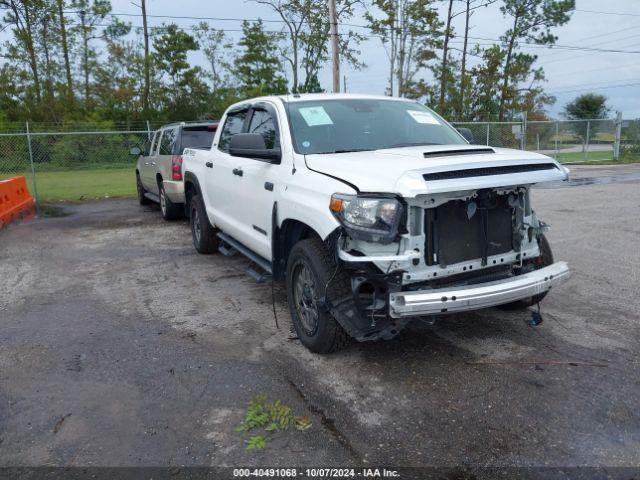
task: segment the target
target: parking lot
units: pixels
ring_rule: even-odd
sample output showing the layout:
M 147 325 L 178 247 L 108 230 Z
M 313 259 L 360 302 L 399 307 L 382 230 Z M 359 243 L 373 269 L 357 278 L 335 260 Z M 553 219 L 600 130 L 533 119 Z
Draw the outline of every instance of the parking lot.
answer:
M 284 288 L 258 283 L 243 273 L 249 262 L 242 257 L 202 256 L 195 252 L 186 222 L 165 223 L 155 207 L 140 207 L 135 200 L 115 200 L 64 206 L 69 215 L 14 225 L 0 232 L 0 465 L 113 466 L 189 465 L 554 466 L 637 466 L 640 462 L 639 360 L 640 282 L 640 165 L 575 168 L 573 185 L 534 190 L 534 204 L 540 217 L 553 227 L 548 235 L 556 258 L 569 262 L 573 275 L 569 283 L 551 292 L 542 305 L 543 325 L 530 327 L 528 313 L 494 309 L 440 318 L 433 326 L 414 323 L 393 341 L 353 345 L 341 353 L 324 356 L 312 354 L 291 337 Z M 252 398 L 263 393 L 312 418 L 312 428 L 271 434 L 263 450 L 245 450 L 247 434 L 236 431 Z

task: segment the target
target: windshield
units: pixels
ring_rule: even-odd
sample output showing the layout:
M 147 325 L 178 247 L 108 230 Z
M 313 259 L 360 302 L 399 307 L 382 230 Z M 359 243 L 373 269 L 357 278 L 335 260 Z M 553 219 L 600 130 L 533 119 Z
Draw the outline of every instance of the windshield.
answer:
M 458 145 L 467 143 L 458 133 L 431 110 L 417 103 L 397 100 L 373 99 L 333 99 L 326 100 L 291 102 L 288 108 L 293 140 L 296 152 L 304 154 L 334 153 L 373 150 L 418 145 Z

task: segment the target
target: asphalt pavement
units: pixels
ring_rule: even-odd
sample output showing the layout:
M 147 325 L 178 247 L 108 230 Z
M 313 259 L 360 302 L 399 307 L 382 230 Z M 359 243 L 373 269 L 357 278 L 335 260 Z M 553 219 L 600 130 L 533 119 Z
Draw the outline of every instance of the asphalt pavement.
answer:
M 531 327 L 527 313 L 494 309 L 443 317 L 433 325 L 414 323 L 392 341 L 357 344 L 340 353 L 323 356 L 312 354 L 291 337 L 284 288 L 257 283 L 243 272 L 249 262 L 242 257 L 202 256 L 195 253 L 186 222 L 163 222 L 155 206 L 141 207 L 133 200 L 113 200 L 64 206 L 70 216 L 35 220 L 0 230 L 0 466 L 57 466 L 274 465 L 469 466 L 640 466 L 640 332 L 640 164 L 617 167 L 572 167 L 573 183 L 533 191 L 533 204 L 539 216 L 552 226 L 548 236 L 556 259 L 568 261 L 573 273 L 570 282 L 552 291 L 542 305 L 543 325 Z M 265 449 L 246 450 L 249 433 L 235 431 L 245 416 L 247 403 L 261 394 L 290 406 L 295 414 L 310 416 L 312 428 L 268 434 Z

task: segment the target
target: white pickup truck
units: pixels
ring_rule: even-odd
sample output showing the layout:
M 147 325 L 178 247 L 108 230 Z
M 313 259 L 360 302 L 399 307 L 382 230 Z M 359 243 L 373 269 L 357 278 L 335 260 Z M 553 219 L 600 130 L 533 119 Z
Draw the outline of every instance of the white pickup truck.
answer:
M 225 113 L 210 150 L 186 149 L 182 155 L 185 192 L 194 244 L 199 253 L 242 253 L 254 261 L 253 274 L 285 281 L 292 322 L 301 341 L 310 350 L 323 353 L 337 350 L 354 338 L 359 341 L 393 338 L 410 320 L 501 305 L 524 308 L 538 303 L 550 289 L 570 278 L 566 262 L 555 262 L 544 234 L 547 226 L 537 218 L 530 201 L 530 187 L 536 183 L 568 180 L 568 170 L 549 157 L 529 152 L 473 145 L 461 134 L 431 110 L 414 101 L 379 96 L 314 94 L 256 98 L 231 106 Z

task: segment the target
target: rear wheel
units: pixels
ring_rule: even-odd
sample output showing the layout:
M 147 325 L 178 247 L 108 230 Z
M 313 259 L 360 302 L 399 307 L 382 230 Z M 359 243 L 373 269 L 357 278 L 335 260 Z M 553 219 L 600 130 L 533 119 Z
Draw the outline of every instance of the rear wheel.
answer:
M 342 295 L 350 288 L 347 277 L 342 272 L 336 271 L 336 266 L 331 256 L 319 238 L 300 240 L 292 249 L 287 264 L 287 298 L 294 327 L 301 342 L 310 350 L 316 353 L 328 353 L 340 350 L 349 344 L 350 338 L 329 312 L 319 304 L 324 297 L 326 289 L 328 295 L 333 299 Z
M 136 172 L 136 180 L 137 192 L 138 200 L 140 205 L 149 205 L 152 201 L 145 196 L 146 191 L 143 186 L 138 172 Z
M 541 255 L 531 260 L 530 261 L 529 265 L 533 265 L 533 270 L 544 268 L 554 263 L 554 259 L 550 245 L 544 234 L 541 234 L 538 240 Z M 546 291 L 537 295 L 519 300 L 511 303 L 500 306 L 501 308 L 515 310 L 528 308 L 542 301 L 548 293 L 548 291 Z
M 180 218 L 182 212 L 180 207 L 176 204 L 171 201 L 167 195 L 162 181 L 160 181 L 158 187 L 159 185 L 159 194 L 160 208 L 162 215 L 165 220 L 174 220 Z
M 194 246 L 199 253 L 204 254 L 208 254 L 216 252 L 218 248 L 218 239 L 216 229 L 212 226 L 207 217 L 203 202 L 198 194 L 191 198 L 190 205 L 190 224 Z

